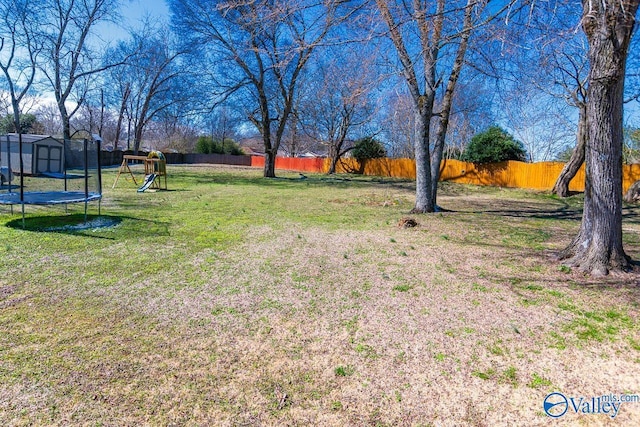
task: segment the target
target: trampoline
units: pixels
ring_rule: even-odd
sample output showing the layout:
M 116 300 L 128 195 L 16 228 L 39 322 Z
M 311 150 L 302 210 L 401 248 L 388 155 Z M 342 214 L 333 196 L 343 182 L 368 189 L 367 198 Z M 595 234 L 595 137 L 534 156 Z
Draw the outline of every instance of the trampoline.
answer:
M 89 202 L 98 201 L 98 212 L 100 216 L 100 203 L 102 196 L 100 157 L 100 138 L 94 135 L 92 139 L 74 140 L 59 140 L 49 136 L 8 134 L 0 137 L 0 167 L 10 171 L 4 191 L 0 191 L 0 205 L 21 206 L 24 226 L 25 205 L 62 205 L 84 203 L 85 220 Z
M 12 193 L 0 194 L 0 204 L 7 205 L 15 205 L 23 203 L 29 205 L 45 205 L 68 204 L 88 202 L 98 200 L 101 198 L 101 194 L 93 193 L 87 194 L 76 191 L 50 191 L 46 192 L 24 192 L 22 201 L 19 193 Z

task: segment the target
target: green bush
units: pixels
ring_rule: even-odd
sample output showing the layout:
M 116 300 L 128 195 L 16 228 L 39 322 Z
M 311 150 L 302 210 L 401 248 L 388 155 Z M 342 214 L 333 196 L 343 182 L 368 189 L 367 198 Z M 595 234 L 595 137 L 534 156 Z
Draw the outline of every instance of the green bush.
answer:
M 492 126 L 483 132 L 476 134 L 471 141 L 463 153 L 462 160 L 475 163 L 492 163 L 510 160 L 526 161 L 526 152 L 521 142 L 517 141 L 507 132 L 499 126 Z
M 236 145 L 232 147 L 229 154 L 234 155 L 243 155 L 245 154 L 242 150 L 238 145 L 234 143 Z
M 199 137 L 196 143 L 195 148 L 195 152 L 201 154 L 211 154 L 212 146 L 212 141 L 210 137 Z
M 30 133 L 36 131 L 41 131 L 41 125 L 37 121 L 36 115 L 30 114 L 20 114 L 20 123 L 21 133 Z M 8 114 L 0 119 L 0 134 L 15 133 L 16 131 L 13 114 Z
M 375 139 L 371 137 L 366 137 L 360 139 L 355 142 L 354 148 L 352 152 L 352 156 L 358 160 L 386 157 L 386 151 L 382 143 Z
M 208 136 L 202 136 L 196 141 L 195 152 L 201 154 L 221 154 L 244 155 L 244 153 L 238 144 L 234 140 L 226 139 L 223 143 L 219 141 L 215 140 Z

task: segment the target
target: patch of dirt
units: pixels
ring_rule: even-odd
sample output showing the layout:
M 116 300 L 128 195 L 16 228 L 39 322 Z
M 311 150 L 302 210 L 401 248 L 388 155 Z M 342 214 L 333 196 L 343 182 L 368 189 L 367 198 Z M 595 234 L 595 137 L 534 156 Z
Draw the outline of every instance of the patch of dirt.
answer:
M 0 287 L 0 299 L 4 299 L 11 295 L 17 291 L 17 286 L 13 285 L 6 285 Z
M 424 217 L 437 232 L 402 233 L 397 229 L 367 233 L 296 228 L 281 232 L 263 228 L 256 229 L 254 242 L 220 254 L 200 287 L 185 287 L 172 294 L 150 293 L 145 297 L 129 300 L 129 308 L 158 318 L 167 325 L 201 319 L 203 327 L 190 327 L 185 333 L 216 336 L 217 363 L 210 368 L 203 366 L 202 375 L 215 372 L 224 379 L 214 392 L 222 401 L 233 402 L 227 413 L 231 420 L 252 414 L 264 424 L 368 425 L 374 423 L 393 425 L 433 424 L 438 425 L 545 425 L 549 420 L 541 408 L 545 396 L 553 390 L 572 396 L 594 396 L 640 390 L 640 356 L 627 345 L 627 333 L 639 340 L 638 331 L 624 329 L 614 340 L 580 341 L 575 333 L 585 319 L 578 310 L 597 312 L 620 306 L 637 325 L 638 309 L 630 309 L 628 298 L 638 297 L 630 287 L 616 292 L 578 287 L 579 276 L 560 272 L 540 254 L 497 246 L 461 246 L 464 236 L 443 225 L 447 218 Z M 616 417 L 616 423 L 629 425 L 640 422 L 640 404 L 627 404 Z M 573 414 L 565 418 L 568 424 L 608 425 L 606 416 Z M 561 304 L 578 307 L 574 312 L 559 308 Z M 336 374 L 337 367 L 346 367 L 343 374 Z M 564 349 L 557 348 L 559 338 L 563 340 Z M 185 370 L 192 369 L 185 358 Z M 261 232 L 272 238 L 260 239 Z
M 23 296 L 21 297 L 20 297 L 9 299 L 2 301 L 0 301 L 0 309 L 3 309 L 17 305 L 29 299 L 31 297 L 27 296 Z
M 99 217 L 90 221 L 82 222 L 77 224 L 67 225 L 55 227 L 48 227 L 43 231 L 63 231 L 61 232 L 70 231 L 97 230 L 99 229 L 112 228 L 118 226 L 121 220 L 112 218 L 104 217 Z
M 15 285 L 6 285 L 0 287 L 0 309 L 3 309 L 11 307 L 21 303 L 31 298 L 30 296 L 21 296 L 13 297 L 17 292 L 18 294 L 19 286 Z
M 416 227 L 419 225 L 417 221 L 413 218 L 409 217 L 404 217 L 400 219 L 398 223 L 398 227 L 403 228 L 411 228 Z

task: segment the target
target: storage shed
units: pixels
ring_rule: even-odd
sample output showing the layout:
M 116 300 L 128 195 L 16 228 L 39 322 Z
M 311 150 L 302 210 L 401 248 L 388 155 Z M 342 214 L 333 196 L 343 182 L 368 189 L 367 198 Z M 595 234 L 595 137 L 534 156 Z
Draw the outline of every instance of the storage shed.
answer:
M 42 135 L 22 134 L 23 170 L 25 175 L 52 174 L 59 174 L 64 172 L 64 156 L 65 152 L 63 142 L 50 136 Z M 0 136 L 0 153 L 2 153 L 2 157 L 0 157 L 0 167 L 10 168 L 14 174 L 20 173 L 19 152 L 19 141 L 18 134 L 12 133 Z

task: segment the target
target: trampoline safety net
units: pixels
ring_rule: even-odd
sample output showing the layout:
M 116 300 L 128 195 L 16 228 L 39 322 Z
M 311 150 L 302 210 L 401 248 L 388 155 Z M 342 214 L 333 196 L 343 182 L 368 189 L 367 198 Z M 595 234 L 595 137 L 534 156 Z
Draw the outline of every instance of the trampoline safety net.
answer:
M 85 203 L 86 214 L 86 203 L 95 200 L 100 200 L 102 196 L 100 158 L 100 139 L 69 140 L 63 141 L 49 136 L 8 134 L 0 137 L 0 169 L 2 176 L 0 191 L 0 204 L 11 205 L 47 205 L 77 203 Z

